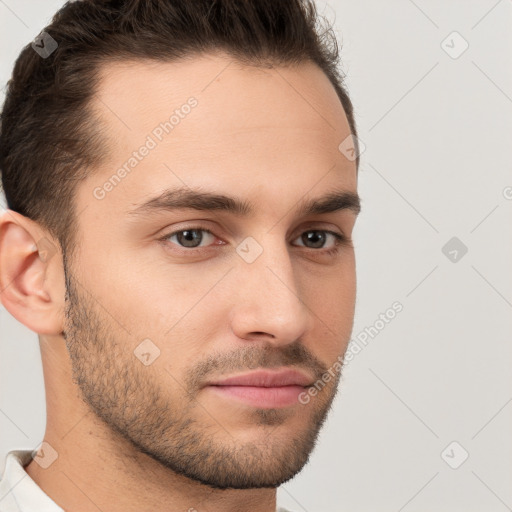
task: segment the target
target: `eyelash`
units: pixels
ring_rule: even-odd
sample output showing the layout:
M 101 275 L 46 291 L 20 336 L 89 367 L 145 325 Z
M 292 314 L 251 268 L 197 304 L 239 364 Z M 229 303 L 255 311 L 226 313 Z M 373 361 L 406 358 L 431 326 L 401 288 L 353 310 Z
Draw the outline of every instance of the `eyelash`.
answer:
M 301 234 L 315 231 L 330 234 L 335 237 L 335 246 L 329 249 L 321 249 L 308 248 L 312 251 L 315 251 L 322 254 L 331 256 L 337 254 L 342 246 L 348 245 L 350 241 L 347 237 L 334 231 L 319 229 L 309 229 L 302 232 Z M 177 234 L 182 233 L 185 231 L 202 231 L 210 234 L 215 237 L 215 234 L 210 230 L 201 226 L 190 226 L 167 234 L 158 240 L 162 242 L 168 242 L 171 237 Z M 186 253 L 201 252 L 202 250 L 206 250 L 211 246 L 195 248 L 186 248 L 178 245 L 180 251 Z M 170 242 L 173 246 L 178 244 Z

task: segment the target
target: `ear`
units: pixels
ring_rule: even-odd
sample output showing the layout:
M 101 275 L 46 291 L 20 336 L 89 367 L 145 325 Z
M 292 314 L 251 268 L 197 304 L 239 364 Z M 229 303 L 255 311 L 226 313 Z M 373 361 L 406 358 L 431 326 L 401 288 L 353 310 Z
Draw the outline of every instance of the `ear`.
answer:
M 60 244 L 44 229 L 36 222 L 8 208 L 0 217 L 0 299 L 5 308 L 19 321 L 37 334 L 60 334 L 64 328 L 65 285 Z

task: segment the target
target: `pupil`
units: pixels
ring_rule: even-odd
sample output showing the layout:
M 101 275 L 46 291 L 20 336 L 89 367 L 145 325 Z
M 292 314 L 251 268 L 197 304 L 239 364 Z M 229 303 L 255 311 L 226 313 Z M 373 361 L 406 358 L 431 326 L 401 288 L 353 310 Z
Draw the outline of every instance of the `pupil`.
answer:
M 303 242 L 304 240 L 304 235 L 308 242 L 312 241 L 315 245 L 315 249 L 317 247 L 322 247 L 324 240 L 325 234 L 319 231 L 310 231 L 303 235 Z M 315 238 L 319 239 L 315 242 Z
M 187 247 L 197 247 L 201 242 L 203 236 L 199 235 L 200 231 L 198 230 L 186 230 L 181 232 L 177 235 L 179 243 Z

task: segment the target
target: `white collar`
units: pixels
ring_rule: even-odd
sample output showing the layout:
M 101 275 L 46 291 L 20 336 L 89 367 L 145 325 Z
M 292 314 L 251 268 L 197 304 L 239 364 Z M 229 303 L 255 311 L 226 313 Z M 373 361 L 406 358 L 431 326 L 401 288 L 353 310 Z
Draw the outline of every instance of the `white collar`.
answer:
M 6 456 L 4 473 L 0 481 L 0 512 L 66 512 L 61 508 L 32 480 L 24 468 L 32 459 L 32 450 L 11 450 Z

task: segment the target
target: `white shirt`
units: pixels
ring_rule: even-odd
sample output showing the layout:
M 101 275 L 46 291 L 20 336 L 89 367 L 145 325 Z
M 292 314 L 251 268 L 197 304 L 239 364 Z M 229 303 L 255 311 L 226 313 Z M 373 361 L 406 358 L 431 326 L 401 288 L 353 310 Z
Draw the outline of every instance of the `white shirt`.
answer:
M 60 507 L 33 481 L 24 468 L 32 459 L 32 450 L 12 450 L 7 455 L 5 465 L 4 473 L 0 482 L 0 512 L 64 512 L 64 509 Z
M 66 512 L 61 508 L 32 480 L 24 468 L 32 459 L 32 450 L 12 450 L 7 454 L 4 473 L 0 481 L 0 512 Z M 290 512 L 283 508 L 278 508 L 275 512 Z

